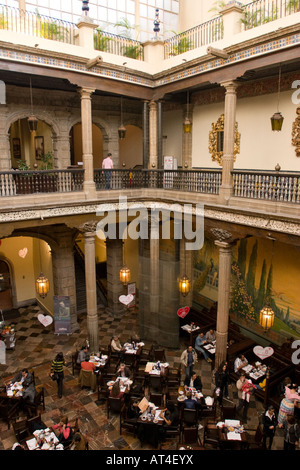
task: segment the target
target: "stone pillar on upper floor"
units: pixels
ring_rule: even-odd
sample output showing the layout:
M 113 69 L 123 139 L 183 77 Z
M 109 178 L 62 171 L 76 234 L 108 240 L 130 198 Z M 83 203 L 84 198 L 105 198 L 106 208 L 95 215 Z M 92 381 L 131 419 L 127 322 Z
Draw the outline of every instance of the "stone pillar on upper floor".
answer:
M 81 113 L 82 135 L 82 152 L 84 172 L 84 182 L 83 187 L 85 192 L 87 196 L 92 198 L 96 196 L 96 191 L 94 179 L 93 151 L 92 138 L 92 99 L 91 97 L 95 90 L 90 88 L 80 88 L 81 104 Z
M 236 107 L 237 97 L 236 92 L 238 85 L 238 83 L 234 81 L 221 82 L 221 85 L 225 87 L 225 98 L 224 121 L 224 141 L 223 146 L 222 169 L 222 184 L 220 188 L 220 198 L 223 204 L 227 204 L 230 198 L 233 194 L 233 181 L 232 172 L 234 165 L 235 130 L 236 118 Z

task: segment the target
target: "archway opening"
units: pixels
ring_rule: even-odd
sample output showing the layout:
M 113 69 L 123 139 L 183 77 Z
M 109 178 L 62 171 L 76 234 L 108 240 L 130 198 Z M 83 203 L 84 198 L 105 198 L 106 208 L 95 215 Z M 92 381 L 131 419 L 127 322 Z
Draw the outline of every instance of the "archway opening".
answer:
M 10 136 L 11 166 L 15 169 L 34 169 L 41 170 L 52 169 L 54 165 L 53 152 L 53 135 L 51 127 L 46 123 L 38 119 L 37 130 L 31 133 L 28 126 L 27 118 L 17 120 L 11 124 L 9 132 Z
M 11 285 L 10 272 L 9 266 L 7 262 L 3 260 L 0 259 L 0 308 L 1 310 L 5 310 L 13 308 L 13 302 Z
M 82 127 L 81 123 L 76 123 L 72 128 L 70 132 L 70 143 L 71 161 L 71 165 L 76 165 L 83 161 L 82 154 Z M 94 164 L 94 168 L 102 168 L 103 150 L 103 135 L 101 129 L 97 125 L 93 124 L 92 127 L 92 144 L 93 148 Z

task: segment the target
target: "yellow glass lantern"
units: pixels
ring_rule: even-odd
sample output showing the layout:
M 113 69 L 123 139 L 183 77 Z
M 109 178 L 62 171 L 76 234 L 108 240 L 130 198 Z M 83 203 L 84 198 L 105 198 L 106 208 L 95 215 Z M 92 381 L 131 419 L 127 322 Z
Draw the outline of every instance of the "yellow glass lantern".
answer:
M 191 283 L 189 278 L 185 275 L 179 279 L 179 292 L 184 296 L 186 296 L 190 291 L 191 287 Z
M 185 134 L 191 133 L 192 129 L 192 123 L 188 117 L 186 117 L 183 124 L 183 129 Z
M 273 325 L 274 323 L 275 316 L 274 312 L 270 306 L 271 305 L 267 305 L 263 307 L 260 312 L 260 317 L 259 321 L 260 325 L 264 328 L 265 331 L 269 330 Z
M 39 276 L 36 280 L 36 291 L 39 295 L 41 298 L 45 298 L 49 292 L 50 289 L 49 282 L 48 278 L 44 276 L 45 275 L 41 272 Z
M 130 282 L 131 274 L 130 270 L 125 264 L 120 270 L 120 280 L 125 286 Z

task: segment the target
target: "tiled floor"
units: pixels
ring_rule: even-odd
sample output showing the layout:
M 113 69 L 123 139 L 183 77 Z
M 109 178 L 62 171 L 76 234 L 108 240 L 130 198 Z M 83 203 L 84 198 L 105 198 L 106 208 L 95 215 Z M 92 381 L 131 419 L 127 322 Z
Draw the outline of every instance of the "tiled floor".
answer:
M 119 428 L 119 416 L 112 416 L 107 420 L 106 405 L 99 403 L 97 393 L 93 393 L 87 389 L 81 390 L 78 384 L 78 375 L 72 376 L 71 354 L 82 345 L 87 337 L 86 328 L 86 320 L 83 315 L 79 320 L 80 332 L 69 335 L 54 335 L 53 324 L 44 328 L 37 318 L 40 311 L 38 305 L 26 308 L 20 309 L 20 316 L 13 320 L 16 324 L 16 345 L 15 350 L 6 350 L 6 365 L 0 364 L 1 384 L 5 378 L 26 367 L 34 368 L 36 383 L 44 385 L 45 391 L 46 410 L 41 416 L 47 427 L 57 423 L 59 418 L 63 414 L 67 414 L 71 422 L 78 416 L 81 431 L 85 433 L 88 440 L 90 449 L 99 450 L 110 450 L 141 449 L 138 439 L 125 432 L 120 437 Z M 133 311 L 127 311 L 122 318 L 115 319 L 105 314 L 99 320 L 99 332 L 100 344 L 107 346 L 113 334 L 118 334 L 122 342 L 128 340 L 134 333 L 138 334 L 138 314 Z M 57 396 L 56 383 L 49 378 L 50 365 L 51 361 L 61 350 L 64 354 L 67 365 L 65 369 L 64 390 L 63 396 L 60 400 Z M 196 371 L 201 376 L 204 395 L 211 395 L 213 390 L 211 365 L 203 360 L 197 364 Z M 254 433 L 262 410 L 262 404 L 251 397 L 247 427 L 250 433 Z M 8 430 L 6 424 L 0 420 L 0 450 L 9 450 L 16 440 L 13 429 Z M 187 344 L 182 337 L 180 350 L 170 350 L 166 351 L 168 363 L 172 366 L 179 365 L 181 352 Z M 282 449 L 283 444 L 282 431 L 278 429 L 273 444 L 273 449 Z M 231 384 L 229 390 L 231 402 L 237 402 L 237 394 L 235 385 Z M 170 449 L 175 448 L 174 443 L 166 444 Z M 151 448 L 143 445 L 144 450 Z

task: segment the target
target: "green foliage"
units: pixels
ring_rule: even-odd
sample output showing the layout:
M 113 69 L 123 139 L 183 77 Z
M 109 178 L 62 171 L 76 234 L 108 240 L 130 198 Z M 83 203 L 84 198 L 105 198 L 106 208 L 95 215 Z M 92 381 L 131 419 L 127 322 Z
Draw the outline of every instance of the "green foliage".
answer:
M 25 160 L 19 160 L 18 163 L 18 169 L 21 171 L 31 170 L 30 164 L 29 166 Z
M 103 51 L 107 51 L 109 47 L 109 43 L 114 40 L 113 39 L 107 36 L 105 36 L 105 34 L 101 28 L 99 28 L 95 31 L 97 31 L 94 35 L 94 46 L 96 50 Z
M 48 170 L 53 168 L 53 154 L 52 152 L 48 152 L 41 155 L 41 159 L 43 163 L 42 162 L 40 170 Z
M 173 55 L 179 55 L 192 49 L 193 47 L 193 42 L 187 38 L 186 37 L 182 37 L 184 38 L 178 40 L 177 44 L 174 45 L 172 49 L 173 51 Z
M 239 267 L 237 263 L 233 263 L 232 267 L 232 271 L 234 275 L 234 286 L 232 292 L 231 310 L 235 312 L 240 316 L 248 320 L 255 321 L 256 319 L 255 311 L 252 298 L 249 294 L 247 290 L 245 281 L 240 271 Z

